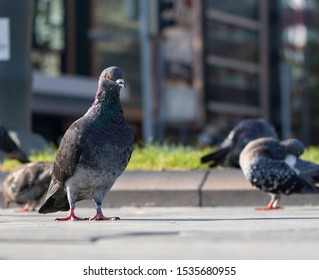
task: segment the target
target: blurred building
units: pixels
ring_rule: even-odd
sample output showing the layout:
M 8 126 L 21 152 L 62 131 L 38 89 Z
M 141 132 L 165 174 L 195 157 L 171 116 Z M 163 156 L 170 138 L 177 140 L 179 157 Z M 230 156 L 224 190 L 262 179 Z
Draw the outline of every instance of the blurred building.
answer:
M 152 89 L 151 96 L 153 137 L 156 141 L 165 139 L 190 143 L 195 143 L 201 131 L 210 136 L 211 142 L 217 141 L 226 134 L 233 125 L 244 117 L 261 117 L 271 120 L 284 138 L 291 136 L 299 137 L 307 143 L 319 144 L 319 136 L 316 132 L 319 128 L 319 79 L 317 73 L 319 65 L 319 55 L 317 51 L 319 45 L 318 26 L 319 0 L 244 0 L 240 1 L 234 0 L 151 0 L 149 4 L 149 45 L 151 52 Z M 98 75 L 106 66 L 117 65 L 124 70 L 129 87 L 123 94 L 124 111 L 138 138 L 142 140 L 143 105 L 140 42 L 139 0 L 35 0 L 35 6 L 32 59 L 34 71 L 33 130 L 42 134 L 48 139 L 56 141 L 72 121 L 84 113 L 93 101 Z

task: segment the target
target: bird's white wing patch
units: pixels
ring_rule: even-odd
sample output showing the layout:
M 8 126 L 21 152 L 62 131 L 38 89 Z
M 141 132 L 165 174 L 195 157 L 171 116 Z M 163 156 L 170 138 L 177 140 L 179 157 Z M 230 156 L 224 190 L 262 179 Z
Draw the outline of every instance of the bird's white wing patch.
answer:
M 284 161 L 285 161 L 285 163 L 299 175 L 300 171 L 294 166 L 296 166 L 297 158 L 296 156 L 290 154 L 288 155 L 287 155 Z

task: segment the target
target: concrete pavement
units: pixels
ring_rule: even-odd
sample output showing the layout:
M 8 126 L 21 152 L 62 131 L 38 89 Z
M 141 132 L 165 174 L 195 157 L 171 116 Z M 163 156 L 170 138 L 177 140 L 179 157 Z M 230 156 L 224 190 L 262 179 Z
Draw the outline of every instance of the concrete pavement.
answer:
M 250 186 L 243 176 L 240 170 L 227 169 L 228 170 L 194 171 L 132 172 L 125 172 L 118 180 L 106 198 L 103 206 L 105 215 L 122 217 L 121 221 L 109 222 L 94 222 L 90 221 L 74 222 L 58 222 L 53 219 L 67 214 L 63 212 L 43 215 L 36 212 L 26 213 L 15 212 L 13 206 L 9 209 L 0 209 L 0 259 L 209 259 L 319 259 L 319 195 L 297 195 L 285 197 L 282 202 L 284 209 L 272 211 L 255 211 L 254 207 L 266 204 L 270 199 L 267 195 Z M 76 214 L 80 216 L 92 216 L 95 210 L 92 200 L 77 203 Z
M 0 210 L 0 259 L 55 259 L 62 260 L 73 259 L 77 260 L 82 259 L 100 260 L 111 259 L 256 259 L 319 259 L 319 207 L 311 207 L 289 206 L 284 209 L 273 211 L 257 211 L 250 207 L 128 207 L 104 209 L 105 214 L 111 216 L 120 216 L 122 220 L 111 222 L 86 221 L 70 222 L 58 222 L 53 218 L 63 216 L 67 213 L 59 213 L 43 215 L 35 213 L 17 213 L 12 209 Z M 80 216 L 90 216 L 94 214 L 94 208 L 79 208 L 76 213 Z

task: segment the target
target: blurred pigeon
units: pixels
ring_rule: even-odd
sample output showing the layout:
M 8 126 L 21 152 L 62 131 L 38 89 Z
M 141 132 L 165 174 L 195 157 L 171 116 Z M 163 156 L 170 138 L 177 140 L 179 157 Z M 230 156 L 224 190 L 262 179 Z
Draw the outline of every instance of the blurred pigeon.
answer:
M 240 156 L 240 165 L 245 176 L 249 180 L 252 185 L 265 192 L 270 193 L 271 197 L 269 204 L 265 207 L 256 208 L 259 210 L 265 210 L 280 209 L 279 202 L 282 194 L 287 195 L 294 193 L 319 193 L 319 187 L 315 185 L 319 180 L 319 164 L 318 164 L 298 158 L 305 150 L 303 143 L 296 139 L 289 139 L 281 142 L 274 138 L 260 138 L 249 143 L 243 150 Z
M 239 168 L 239 157 L 242 150 L 250 141 L 263 137 L 272 137 L 277 138 L 277 134 L 272 124 L 265 120 L 261 119 L 247 119 L 240 122 L 232 129 L 228 135 L 221 144 L 219 148 L 212 152 L 206 155 L 201 158 L 201 163 L 206 163 L 210 162 L 210 167 L 215 167 L 219 165 Z
M 102 212 L 101 208 L 104 197 L 111 188 L 116 180 L 122 173 L 125 169 L 129 161 L 134 145 L 134 138 L 132 130 L 125 121 L 122 108 L 120 101 L 120 89 L 125 86 L 122 71 L 117 67 L 112 66 L 106 69 L 102 72 L 99 79 L 97 92 L 94 102 L 85 115 L 73 123 L 66 132 L 58 149 L 54 164 L 51 183 L 44 203 L 39 210 L 39 213 L 49 213 L 59 211 L 69 211 L 68 217 L 56 219 L 61 221 L 70 220 L 84 220 L 75 215 L 74 211 L 76 202 L 81 200 L 94 198 L 96 208 L 96 215 L 90 218 L 90 220 L 115 220 L 119 217 L 105 217 Z
M 2 184 L 5 207 L 9 207 L 10 202 L 14 202 L 18 204 L 25 204 L 23 208 L 17 209 L 20 211 L 34 211 L 36 207 L 41 199 L 46 193 L 48 189 L 50 183 L 51 177 L 51 172 L 53 165 L 52 163 L 44 162 L 34 162 L 25 164 L 15 169 L 7 174 Z
M 21 162 L 21 163 L 25 163 L 30 162 L 27 156 L 17 145 L 12 139 L 9 134 L 6 128 L 2 125 L 0 125 L 0 149 L 4 152 L 6 157 L 10 159 L 15 159 Z

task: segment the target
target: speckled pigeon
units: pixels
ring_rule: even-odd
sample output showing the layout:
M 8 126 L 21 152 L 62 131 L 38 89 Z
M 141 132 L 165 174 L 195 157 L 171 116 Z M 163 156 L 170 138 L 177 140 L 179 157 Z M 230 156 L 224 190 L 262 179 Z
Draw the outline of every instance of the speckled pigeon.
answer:
M 5 126 L 1 125 L 0 126 L 0 150 L 2 150 L 5 154 L 6 158 L 13 159 L 15 159 L 21 162 L 21 163 L 25 163 L 30 162 L 27 156 L 17 145 L 12 139 L 9 134 Z
M 296 139 L 289 139 L 282 141 L 272 138 L 262 138 L 249 142 L 240 154 L 240 165 L 245 176 L 249 180 L 252 185 L 265 192 L 271 194 L 271 199 L 269 203 L 266 207 L 260 207 L 255 209 L 262 210 L 280 209 L 279 202 L 282 194 L 287 195 L 295 193 L 305 194 L 306 193 L 319 193 L 319 187 L 315 184 L 319 182 L 319 166 L 318 164 L 298 158 L 304 151 L 304 146 L 302 142 Z
M 7 174 L 2 184 L 3 194 L 5 205 L 5 207 L 9 207 L 9 205 L 12 201 L 18 204 L 25 204 L 23 208 L 18 209 L 18 211 L 34 211 L 36 207 L 39 203 L 41 199 L 46 193 L 48 189 L 50 183 L 51 177 L 51 172 L 53 165 L 52 163 L 44 162 L 31 162 L 23 165 L 15 169 Z
M 66 132 L 61 141 L 54 163 L 51 183 L 44 203 L 39 210 L 39 213 L 46 213 L 69 210 L 68 217 L 56 219 L 61 221 L 70 220 L 86 220 L 89 218 L 80 218 L 75 215 L 74 211 L 76 202 L 85 199 L 93 199 L 96 206 L 96 215 L 88 219 L 91 220 L 115 220 L 119 217 L 105 217 L 102 212 L 102 203 L 106 194 L 111 188 L 116 180 L 122 173 L 125 169 L 129 161 L 134 145 L 134 139 L 133 132 L 124 119 L 122 107 L 120 101 L 120 89 L 125 86 L 122 72 L 120 68 L 114 66 L 105 69 L 101 74 L 99 80 L 96 95 L 94 102 L 85 115 L 73 123 Z
M 201 158 L 201 163 L 206 163 L 210 162 L 210 167 L 215 167 L 219 165 L 232 167 L 239 168 L 239 157 L 242 150 L 250 141 L 263 137 L 272 137 L 277 138 L 277 134 L 272 124 L 265 120 L 257 118 L 259 119 L 245 119 L 240 122 L 232 129 L 228 135 L 221 144 L 219 148 L 212 152 L 206 155 Z

